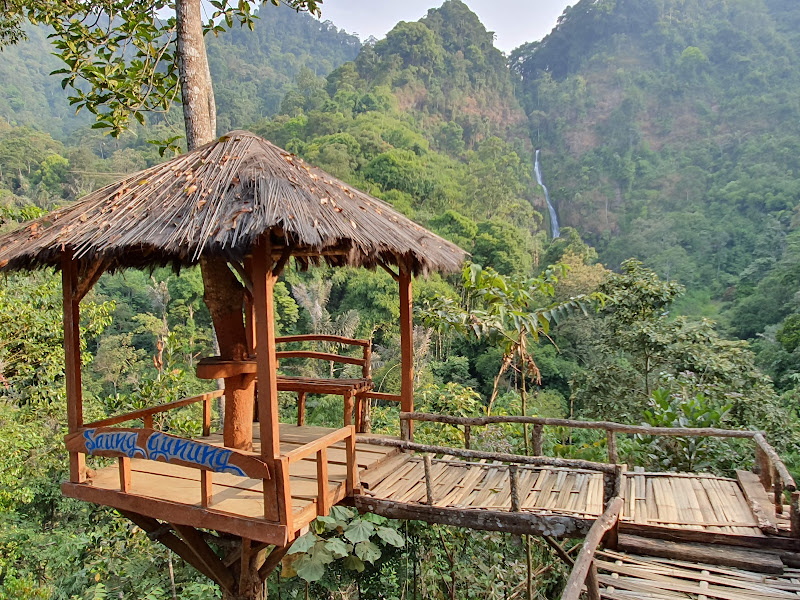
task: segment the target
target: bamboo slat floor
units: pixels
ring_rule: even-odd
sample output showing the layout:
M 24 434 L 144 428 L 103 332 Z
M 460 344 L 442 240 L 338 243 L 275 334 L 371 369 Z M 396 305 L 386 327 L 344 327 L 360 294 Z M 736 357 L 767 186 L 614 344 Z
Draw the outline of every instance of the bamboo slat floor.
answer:
M 624 503 L 621 521 L 641 525 L 758 537 L 764 536 L 737 480 L 701 473 L 651 473 L 639 470 L 626 474 L 622 487 Z M 518 465 L 521 510 L 569 515 L 579 518 L 597 518 L 603 511 L 604 482 L 602 473 L 575 469 Z M 500 463 L 472 462 L 438 459 L 432 460 L 431 479 L 435 506 L 466 509 L 511 510 L 511 492 L 508 466 Z M 403 453 L 389 460 L 385 468 L 362 480 L 370 497 L 400 503 L 427 503 L 422 456 Z
M 727 567 L 630 554 L 600 549 L 595 555 L 595 564 L 598 570 L 598 580 L 600 584 L 600 597 L 615 600 L 647 599 L 656 600 L 700 599 L 705 600 L 775 600 L 800 598 L 800 570 L 788 568 L 780 575 L 768 575 Z

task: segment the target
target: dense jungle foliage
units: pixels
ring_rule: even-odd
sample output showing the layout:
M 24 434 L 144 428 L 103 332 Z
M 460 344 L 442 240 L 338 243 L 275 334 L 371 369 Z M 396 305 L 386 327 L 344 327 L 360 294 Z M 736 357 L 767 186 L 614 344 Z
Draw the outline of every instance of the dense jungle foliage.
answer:
M 221 130 L 246 127 L 390 204 L 472 253 L 462 274 L 415 282 L 415 402 L 418 410 L 466 416 L 516 414 L 614 420 L 663 426 L 763 428 L 791 465 L 799 465 L 800 329 L 797 155 L 800 79 L 796 50 L 800 13 L 793 0 L 582 0 L 565 12 L 552 34 L 503 56 L 475 14 L 459 0 L 449 0 L 416 23 L 400 22 L 383 40 L 361 41 L 331 25 L 284 8 L 262 7 L 253 32 L 235 27 L 208 41 Z M 114 512 L 61 497 L 59 483 L 66 477 L 65 410 L 59 274 L 12 274 L 0 280 L 0 535 L 0 599 L 213 598 L 217 589 Z M 528 564 L 524 538 L 384 519 L 338 508 L 299 540 L 281 571 L 269 581 L 270 598 L 522 598 Z M 161 159 L 155 140 L 180 134 L 179 115 L 156 115 L 117 139 L 102 135 L 84 114 L 72 116 L 43 30 L 32 28 L 28 39 L 0 53 L 0 233 Z M 216 353 L 198 269 L 105 274 L 82 305 L 86 417 L 99 418 L 209 390 L 193 373 L 197 359 Z M 379 392 L 399 392 L 398 295 L 395 281 L 383 271 L 288 268 L 276 288 L 276 312 L 280 333 L 333 333 L 374 339 L 373 376 Z M 728 441 L 655 440 L 620 435 L 621 458 L 652 469 L 707 470 L 724 473 L 750 465 L 753 452 L 744 444 Z M 545 452 L 554 455 L 605 460 L 605 440 L 595 433 L 548 430 Z M 531 563 L 539 598 L 558 597 L 565 569 L 549 546 L 530 540 Z M 504 426 L 473 434 L 473 447 L 523 453 L 530 447 L 521 427 Z M 535 147 L 560 218 L 562 237 L 550 240 L 543 195 L 532 174 Z M 341 397 L 310 397 L 308 424 L 336 426 L 341 418 Z M 166 415 L 159 427 L 185 436 L 200 432 L 196 407 Z M 376 403 L 371 414 L 374 432 L 398 434 L 397 406 Z M 425 443 L 463 445 L 459 430 L 421 425 L 416 438 Z M 282 398 L 281 415 L 293 419 L 294 399 Z M 163 367 L 152 361 L 163 343 Z

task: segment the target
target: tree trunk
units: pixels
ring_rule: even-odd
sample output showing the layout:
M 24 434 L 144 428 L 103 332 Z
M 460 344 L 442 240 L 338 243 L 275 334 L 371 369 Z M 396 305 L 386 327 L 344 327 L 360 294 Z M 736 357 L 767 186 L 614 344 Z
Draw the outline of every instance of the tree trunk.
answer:
M 215 102 L 204 40 L 200 0 L 178 0 L 176 4 L 177 56 L 188 150 L 192 150 L 212 141 L 216 134 Z M 223 259 L 201 257 L 201 268 L 204 284 L 204 300 L 209 309 L 217 336 L 221 358 L 231 360 L 247 359 L 247 346 L 243 316 L 244 290 Z M 253 376 L 236 376 L 225 380 L 224 442 L 226 446 L 248 450 L 252 449 L 252 421 L 255 385 Z

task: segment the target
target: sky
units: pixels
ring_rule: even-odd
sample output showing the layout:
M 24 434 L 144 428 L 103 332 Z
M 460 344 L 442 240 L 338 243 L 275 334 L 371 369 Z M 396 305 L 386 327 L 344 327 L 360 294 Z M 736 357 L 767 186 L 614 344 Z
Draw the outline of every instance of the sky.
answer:
M 540 40 L 551 31 L 566 6 L 573 4 L 578 0 L 463 0 L 476 13 L 488 30 L 496 33 L 496 47 L 506 53 L 526 42 Z M 322 19 L 330 21 L 350 33 L 357 33 L 363 42 L 371 35 L 381 39 L 399 21 L 415 21 L 424 16 L 429 8 L 440 6 L 444 0 L 324 0 L 322 7 Z

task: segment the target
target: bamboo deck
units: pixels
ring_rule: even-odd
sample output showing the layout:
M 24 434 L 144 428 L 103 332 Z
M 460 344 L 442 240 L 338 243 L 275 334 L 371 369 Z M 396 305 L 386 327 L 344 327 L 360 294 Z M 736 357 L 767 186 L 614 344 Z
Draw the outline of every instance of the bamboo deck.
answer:
M 192 509 L 203 510 L 217 517 L 229 516 L 240 522 L 244 519 L 258 523 L 263 522 L 264 504 L 261 480 L 216 472 L 212 483 L 213 505 L 202 509 L 201 500 L 200 470 L 158 461 L 133 458 L 131 462 L 131 487 L 127 494 L 121 493 L 118 467 L 114 465 L 97 469 L 84 484 L 64 489 L 70 495 L 78 495 L 82 486 L 137 498 L 145 507 L 148 499 L 166 502 Z M 317 470 L 315 456 L 290 464 L 290 481 L 294 526 L 298 531 L 317 516 Z M 332 504 L 340 502 L 346 496 L 345 483 L 347 472 L 345 442 L 339 442 L 328 448 L 328 480 Z M 329 428 L 280 424 L 281 453 L 285 454 L 334 431 Z M 356 443 L 357 470 L 366 470 L 375 467 L 394 452 L 393 448 Z M 113 494 L 104 494 L 102 503 L 116 508 L 129 509 L 126 503 L 115 503 Z M 222 445 L 222 434 L 214 434 L 197 439 L 213 445 Z M 260 455 L 260 446 L 257 425 L 254 429 L 254 455 Z
M 600 585 L 600 597 L 610 600 L 630 600 L 635 599 L 664 600 L 711 599 L 732 600 L 765 600 L 800 599 L 800 570 L 786 567 L 782 574 L 764 574 L 739 569 L 685 561 L 636 555 L 606 550 L 596 552 L 594 563 L 598 570 L 598 581 Z
M 753 537 L 765 537 L 737 480 L 705 474 L 667 473 L 647 473 L 639 471 L 625 475 L 621 494 L 624 500 L 621 522 L 643 526 Z M 519 486 L 520 510 L 574 517 L 580 519 L 595 519 L 603 513 L 603 473 L 555 467 L 519 466 Z M 504 511 L 511 511 L 511 488 L 508 466 L 483 462 L 467 462 L 446 457 L 433 460 L 431 474 L 434 507 Z M 383 465 L 361 479 L 366 495 L 373 499 L 394 503 L 421 504 L 427 500 L 423 461 L 420 456 L 404 453 L 391 458 Z

